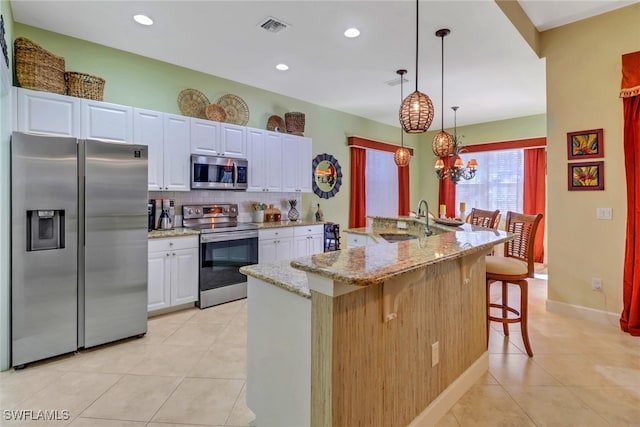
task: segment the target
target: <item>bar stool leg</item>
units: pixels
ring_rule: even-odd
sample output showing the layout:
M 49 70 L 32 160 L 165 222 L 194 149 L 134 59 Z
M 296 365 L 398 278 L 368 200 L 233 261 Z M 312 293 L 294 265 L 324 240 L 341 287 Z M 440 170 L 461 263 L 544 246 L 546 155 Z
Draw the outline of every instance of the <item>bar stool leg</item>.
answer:
M 491 281 L 487 280 L 486 283 L 486 299 L 487 321 L 487 336 L 486 334 L 487 347 L 488 349 L 490 330 L 490 325 L 491 321 L 489 317 L 491 308 L 490 307 L 491 302 L 490 299 L 490 295 Z
M 508 303 L 508 283 L 502 280 L 502 313 L 503 323 L 502 321 L 504 335 L 509 337 L 509 327 L 506 321 L 508 318 L 508 309 L 507 311 Z
M 523 280 L 518 282 L 520 289 L 521 294 L 520 303 L 521 331 L 524 345 L 527 353 L 529 357 L 533 357 L 533 353 L 531 347 L 528 335 L 528 321 L 527 323 L 528 315 L 528 284 L 527 280 Z

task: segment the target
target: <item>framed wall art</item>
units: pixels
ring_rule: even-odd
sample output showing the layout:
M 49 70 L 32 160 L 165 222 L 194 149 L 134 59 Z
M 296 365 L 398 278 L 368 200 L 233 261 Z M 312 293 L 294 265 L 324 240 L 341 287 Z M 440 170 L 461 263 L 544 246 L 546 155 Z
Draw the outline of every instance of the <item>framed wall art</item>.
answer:
M 595 162 L 577 162 L 568 164 L 568 191 L 604 190 L 604 161 L 597 161 Z
M 600 129 L 589 130 L 567 133 L 567 140 L 568 160 L 579 160 L 591 158 L 600 158 L 604 157 L 603 130 L 602 128 Z
M 313 171 L 313 180 L 312 184 L 314 193 L 320 197 L 327 199 L 333 197 L 340 189 L 342 182 L 342 174 L 341 167 L 337 159 L 331 155 L 324 153 L 316 156 L 312 163 Z

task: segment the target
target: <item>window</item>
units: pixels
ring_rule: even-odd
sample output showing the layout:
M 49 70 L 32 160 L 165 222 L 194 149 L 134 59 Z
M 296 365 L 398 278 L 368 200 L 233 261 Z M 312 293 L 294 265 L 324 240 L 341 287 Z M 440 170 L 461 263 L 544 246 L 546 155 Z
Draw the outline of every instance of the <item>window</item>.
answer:
M 474 206 L 481 209 L 494 210 L 499 209 L 505 219 L 507 211 L 523 212 L 524 151 L 522 148 L 509 150 L 487 151 L 463 155 L 463 157 L 475 157 L 479 165 L 475 178 L 468 181 L 462 180 L 457 184 L 456 193 L 456 201 L 465 202 L 469 213 Z M 469 159 L 462 159 L 465 163 Z
M 393 159 L 395 153 L 371 149 L 366 149 L 366 166 L 365 170 L 366 190 L 366 215 L 390 216 L 394 217 L 398 215 L 398 171 Z

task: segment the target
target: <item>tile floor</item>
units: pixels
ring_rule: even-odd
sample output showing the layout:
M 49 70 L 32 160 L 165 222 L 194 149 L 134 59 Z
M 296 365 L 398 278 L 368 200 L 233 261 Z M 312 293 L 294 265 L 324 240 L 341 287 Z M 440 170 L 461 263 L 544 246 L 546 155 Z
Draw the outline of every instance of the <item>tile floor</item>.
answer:
M 172 426 L 250 426 L 254 416 L 245 406 L 245 379 L 246 301 L 242 300 L 204 310 L 190 309 L 149 319 L 149 333 L 144 338 L 131 340 L 31 365 L 25 370 L 0 372 L 0 426 L 57 425 L 104 427 L 127 426 L 167 427 Z M 606 325 L 586 322 L 545 311 L 546 280 L 530 280 L 530 336 L 535 356 L 529 359 L 524 352 L 518 328 L 506 339 L 499 324 L 491 328 L 489 353 L 490 370 L 440 421 L 437 427 L 498 426 L 512 427 L 529 426 L 640 426 L 640 339 L 621 333 L 616 324 Z M 26 422 L 8 421 L 6 410 L 68 410 L 71 419 L 55 423 L 38 421 Z

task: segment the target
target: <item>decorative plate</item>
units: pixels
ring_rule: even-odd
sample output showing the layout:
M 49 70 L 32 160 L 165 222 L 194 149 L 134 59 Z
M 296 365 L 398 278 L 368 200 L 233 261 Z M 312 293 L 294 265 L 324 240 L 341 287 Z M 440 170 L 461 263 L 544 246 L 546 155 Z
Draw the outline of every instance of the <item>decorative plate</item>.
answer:
M 284 120 L 279 116 L 277 115 L 271 115 L 268 120 L 266 129 L 270 131 L 274 131 L 279 132 L 286 133 L 286 129 Z
M 206 118 L 213 121 L 222 122 L 226 122 L 227 116 L 225 110 L 220 106 L 216 104 L 209 104 L 206 109 Z
M 200 91 L 193 89 L 184 89 L 178 96 L 178 106 L 181 113 L 186 116 L 201 118 L 206 118 L 206 108 L 210 103 L 207 97 Z
M 216 103 L 222 107 L 225 110 L 227 118 L 227 123 L 237 124 L 243 126 L 247 124 L 249 119 L 249 110 L 246 102 L 236 95 L 226 94 L 219 98 Z
M 452 226 L 459 226 L 464 224 L 464 221 L 442 218 L 434 218 L 435 222 L 443 225 Z

